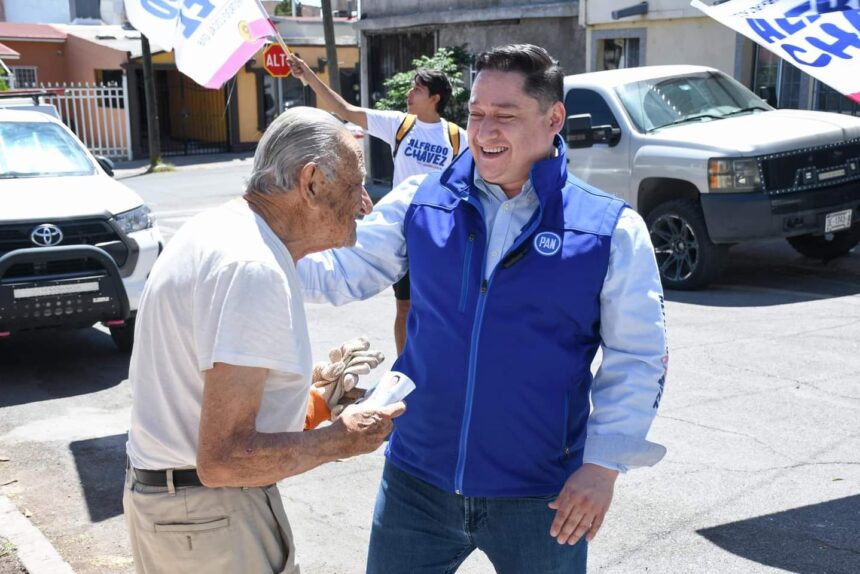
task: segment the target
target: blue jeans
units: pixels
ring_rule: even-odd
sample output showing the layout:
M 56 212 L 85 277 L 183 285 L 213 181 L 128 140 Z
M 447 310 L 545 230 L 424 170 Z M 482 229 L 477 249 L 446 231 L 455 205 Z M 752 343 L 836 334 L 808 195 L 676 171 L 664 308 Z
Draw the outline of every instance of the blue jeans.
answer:
M 472 551 L 478 548 L 488 555 L 498 574 L 586 574 L 587 543 L 583 537 L 576 545 L 560 545 L 548 534 L 555 514 L 547 505 L 554 497 L 495 498 L 462 496 L 443 491 L 399 469 L 390 462 L 386 462 L 376 503 L 370 539 L 367 574 L 446 574 L 455 572 Z

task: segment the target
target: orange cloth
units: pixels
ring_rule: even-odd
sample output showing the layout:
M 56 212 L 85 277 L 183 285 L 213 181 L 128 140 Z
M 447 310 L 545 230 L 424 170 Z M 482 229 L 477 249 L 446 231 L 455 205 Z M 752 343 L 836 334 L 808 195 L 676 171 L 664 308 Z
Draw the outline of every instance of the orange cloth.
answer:
M 331 411 L 323 394 L 314 387 L 309 392 L 309 397 L 305 422 L 304 426 L 304 430 L 308 430 L 313 429 L 323 422 L 331 419 Z

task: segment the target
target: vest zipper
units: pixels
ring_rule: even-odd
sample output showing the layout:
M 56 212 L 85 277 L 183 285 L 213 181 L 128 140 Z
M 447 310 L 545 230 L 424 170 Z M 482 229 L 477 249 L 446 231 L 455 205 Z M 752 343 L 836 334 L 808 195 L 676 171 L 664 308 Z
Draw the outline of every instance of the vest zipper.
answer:
M 470 348 L 465 404 L 460 436 L 458 457 L 454 480 L 455 494 L 463 495 L 463 485 L 466 459 L 467 439 L 470 425 L 477 366 L 477 351 L 482 321 L 488 295 L 489 287 L 498 268 L 498 264 L 491 273 L 489 279 L 485 279 L 482 283 L 473 325 Z M 521 233 L 519 240 L 514 243 L 505 255 L 512 252 L 520 247 L 539 225 L 542 217 L 542 210 L 539 205 L 536 217 L 533 217 L 527 230 Z
M 568 439 L 569 431 L 568 433 L 569 417 L 570 391 L 565 391 L 563 415 L 563 438 L 562 443 L 564 460 L 570 459 L 570 448 L 568 443 Z
M 470 233 L 468 237 L 468 242 L 466 246 L 466 250 L 461 283 L 461 287 L 460 300 L 458 308 L 459 312 L 464 312 L 468 295 L 469 287 L 469 273 L 471 266 L 471 262 L 474 243 L 476 237 L 476 233 Z

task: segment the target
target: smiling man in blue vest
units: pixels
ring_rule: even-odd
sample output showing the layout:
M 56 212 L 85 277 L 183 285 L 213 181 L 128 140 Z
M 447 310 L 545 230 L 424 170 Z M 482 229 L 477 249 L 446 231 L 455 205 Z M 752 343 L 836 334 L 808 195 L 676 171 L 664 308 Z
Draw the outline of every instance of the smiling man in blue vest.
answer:
M 668 359 L 659 276 L 649 234 L 640 216 L 622 201 L 585 184 L 566 172 L 565 144 L 559 134 L 565 120 L 562 70 L 544 49 L 531 45 L 510 45 L 480 54 L 470 102 L 469 149 L 442 173 L 411 177 L 385 197 L 358 226 L 356 247 L 321 252 L 303 259 L 297 267 L 309 299 L 339 304 L 372 296 L 407 272 L 406 250 L 411 258 L 412 300 L 406 348 L 393 367 L 411 377 L 417 386 L 390 439 L 371 532 L 367 571 L 372 574 L 453 572 L 476 547 L 486 553 L 499 573 L 585 573 L 587 546 L 602 526 L 619 473 L 660 461 L 666 448 L 645 440 L 662 396 Z M 600 348 L 603 362 L 594 376 L 589 366 Z

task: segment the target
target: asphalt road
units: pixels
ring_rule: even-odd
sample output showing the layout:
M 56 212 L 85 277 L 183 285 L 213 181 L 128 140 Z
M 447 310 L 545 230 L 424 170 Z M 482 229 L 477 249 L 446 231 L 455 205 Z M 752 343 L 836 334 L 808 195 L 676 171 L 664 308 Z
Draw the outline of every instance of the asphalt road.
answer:
M 614 503 L 601 533 L 590 549 L 590 571 L 613 573 L 858 573 L 860 566 L 860 251 L 826 265 L 802 258 L 780 241 L 733 250 L 730 267 L 719 283 L 701 292 L 668 292 L 666 309 L 671 351 L 670 373 L 662 406 L 649 438 L 668 446 L 668 457 L 654 468 L 632 471 L 618 480 Z M 26 334 L 0 342 L 0 458 L 0 488 L 46 535 L 79 573 L 133 572 L 121 514 L 123 451 L 129 414 L 128 357 L 116 352 L 106 332 L 95 328 L 76 332 Z M 374 496 L 382 463 L 381 452 L 331 464 L 280 483 L 297 542 L 299 559 L 305 573 L 362 573 Z M 126 178 L 125 182 L 146 197 L 168 237 L 193 213 L 239 194 L 250 164 L 246 161 L 224 166 Z M 315 357 L 347 338 L 365 332 L 392 358 L 394 299 L 389 290 L 373 299 L 341 308 L 310 306 L 308 312 Z M 475 553 L 459 571 L 468 574 L 493 571 L 485 557 Z

